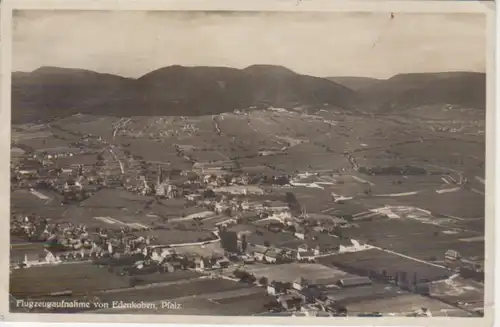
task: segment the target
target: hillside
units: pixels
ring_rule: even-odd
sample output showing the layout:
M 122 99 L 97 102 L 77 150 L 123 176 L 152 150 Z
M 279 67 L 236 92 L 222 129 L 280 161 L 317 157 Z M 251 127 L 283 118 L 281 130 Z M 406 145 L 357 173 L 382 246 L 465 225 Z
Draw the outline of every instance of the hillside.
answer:
M 83 70 L 51 67 L 44 67 L 29 73 L 13 72 L 12 89 L 12 123 L 46 121 L 73 115 L 77 113 L 106 116 L 193 116 L 217 114 L 241 109 L 274 107 L 290 109 L 299 108 L 329 109 L 383 113 L 399 113 L 422 107 L 426 108 L 426 117 L 431 119 L 433 115 L 429 108 L 458 108 L 477 110 L 485 110 L 486 74 L 463 72 L 411 74 L 400 74 L 386 80 L 358 77 L 341 77 L 321 78 L 298 74 L 284 67 L 268 65 L 254 65 L 243 69 L 220 67 L 193 67 L 171 66 L 158 69 L 136 79 L 129 79 L 118 76 Z
M 382 113 L 399 112 L 423 106 L 429 106 L 450 105 L 460 107 L 485 110 L 486 102 L 486 75 L 483 73 L 461 72 L 450 72 L 448 73 L 404 74 L 397 75 L 388 79 L 357 90 L 359 95 L 363 98 L 363 109 L 369 111 Z
M 139 115 L 160 116 L 191 116 L 215 114 L 253 107 L 276 107 L 293 108 L 299 106 L 329 106 L 346 109 L 356 109 L 358 100 L 356 93 L 349 88 L 325 79 L 298 74 L 283 67 L 262 65 L 255 65 L 242 70 L 222 67 L 191 67 L 173 66 L 161 68 L 134 80 L 120 77 L 79 70 L 58 68 L 42 68 L 30 73 L 14 73 L 12 98 L 13 122 L 27 122 L 37 120 L 49 120 L 62 116 L 68 116 L 78 113 L 98 115 L 129 116 Z
M 128 83 L 130 80 L 118 76 L 83 70 L 52 67 L 43 67 L 29 73 L 15 71 L 12 75 L 12 122 L 30 122 L 40 120 L 53 119 L 77 113 L 74 108 L 83 104 L 101 99 L 108 96 Z
M 376 78 L 362 77 L 341 76 L 339 77 L 327 77 L 327 79 L 334 82 L 342 85 L 356 91 L 360 89 L 363 89 L 377 84 L 383 82 L 383 80 L 377 79 Z

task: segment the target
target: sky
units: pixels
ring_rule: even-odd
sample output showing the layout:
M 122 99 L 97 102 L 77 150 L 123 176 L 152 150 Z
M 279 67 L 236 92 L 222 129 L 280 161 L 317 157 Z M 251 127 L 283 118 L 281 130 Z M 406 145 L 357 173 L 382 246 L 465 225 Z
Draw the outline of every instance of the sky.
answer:
M 396 13 L 392 20 L 389 13 L 344 13 L 196 12 L 98 11 L 17 11 L 13 18 L 13 71 L 31 71 L 42 66 L 78 68 L 136 78 L 161 67 L 173 65 L 192 66 L 220 66 L 243 68 L 253 64 L 282 65 L 298 73 L 316 76 L 359 76 L 385 78 L 401 73 L 453 71 L 486 72 L 486 16 L 479 14 L 426 14 Z

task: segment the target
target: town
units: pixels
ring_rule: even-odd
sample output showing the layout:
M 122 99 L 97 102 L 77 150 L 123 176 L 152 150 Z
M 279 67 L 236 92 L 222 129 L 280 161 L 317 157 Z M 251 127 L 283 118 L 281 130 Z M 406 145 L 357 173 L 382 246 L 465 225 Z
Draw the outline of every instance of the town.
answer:
M 283 130 L 287 123 L 330 130 L 327 114 L 306 115 L 272 109 L 204 117 L 163 119 L 97 117 L 78 115 L 47 124 L 13 125 L 11 159 L 11 256 L 10 279 L 11 309 L 16 312 L 142 312 L 132 308 L 22 308 L 15 305 L 18 300 L 73 300 L 96 299 L 106 304 L 121 301 L 146 301 L 159 303 L 155 311 L 172 314 L 365 316 L 481 316 L 484 291 L 484 230 L 484 179 L 476 173 L 447 170 L 423 161 L 392 159 L 392 166 L 367 166 L 365 162 L 372 150 L 364 144 L 365 156 L 354 150 L 328 148 L 306 134 L 285 136 L 276 133 L 272 141 L 261 135 L 262 140 L 247 137 L 252 128 L 261 131 L 271 122 Z M 405 132 L 392 149 L 423 146 L 439 142 Z M 361 118 L 344 114 L 343 122 L 336 122 L 336 130 L 341 131 Z M 168 301 L 179 303 L 181 310 L 169 310 L 159 304 Z M 234 141 L 236 133 L 245 136 L 242 141 Z M 304 163 L 300 157 L 311 154 Z M 170 126 L 161 132 L 160 126 Z

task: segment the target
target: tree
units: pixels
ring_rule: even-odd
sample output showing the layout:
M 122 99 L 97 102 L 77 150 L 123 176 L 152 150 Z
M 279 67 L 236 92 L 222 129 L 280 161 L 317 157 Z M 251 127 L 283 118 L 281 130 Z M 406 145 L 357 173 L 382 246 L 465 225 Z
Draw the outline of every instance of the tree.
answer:
M 268 283 L 268 278 L 264 276 L 262 276 L 259 280 L 259 284 L 262 285 L 267 285 Z
M 228 252 L 232 253 L 236 253 L 238 248 L 237 243 L 237 233 L 233 231 L 221 231 L 220 236 L 221 242 L 221 246 Z
M 242 252 L 246 252 L 248 245 L 247 238 L 246 240 L 246 235 L 243 235 L 242 237 L 242 241 L 241 246 Z
M 255 276 L 251 274 L 247 274 L 246 282 L 247 281 L 249 283 L 254 283 L 256 281 L 256 277 Z
M 242 279 L 246 274 L 247 273 L 238 269 L 236 269 L 233 273 L 233 275 L 237 278 Z
M 285 198 L 286 196 L 285 201 L 289 204 L 296 203 L 298 202 L 294 193 L 290 192 L 286 192 Z
M 342 229 L 340 227 L 336 226 L 333 231 L 333 234 L 342 239 L 343 237 Z

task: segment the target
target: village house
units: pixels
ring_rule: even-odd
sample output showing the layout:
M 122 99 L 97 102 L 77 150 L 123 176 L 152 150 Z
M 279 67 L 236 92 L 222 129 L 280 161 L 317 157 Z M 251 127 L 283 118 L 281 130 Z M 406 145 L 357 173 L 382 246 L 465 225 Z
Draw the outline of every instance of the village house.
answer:
M 355 276 L 357 277 L 352 277 L 344 278 L 338 281 L 338 286 L 343 288 L 350 287 L 356 287 L 360 286 L 371 285 L 372 283 L 371 279 L 367 278 L 369 277 Z
M 230 266 L 231 262 L 227 258 L 224 258 L 217 260 L 217 265 L 221 268 L 228 268 Z
M 265 210 L 266 210 L 273 213 L 278 213 L 280 212 L 289 211 L 290 209 L 288 204 L 284 202 L 278 201 L 268 201 L 264 203 L 264 206 Z
M 207 269 L 211 268 L 211 266 L 209 258 L 203 257 L 199 258 L 198 257 L 195 261 L 195 270 L 203 272 L 204 271 Z
M 364 243 L 364 242 L 352 239 L 342 239 L 342 241 L 340 245 L 339 243 L 338 251 L 339 253 L 354 252 L 369 249 L 370 247 Z
M 251 221 L 260 219 L 260 215 L 255 211 L 248 211 L 244 212 L 238 213 L 237 217 L 239 221 L 246 222 L 251 222 Z
M 297 251 L 297 255 L 296 256 L 297 260 L 301 261 L 305 260 L 309 261 L 313 261 L 315 257 L 315 252 L 313 251 Z
M 288 211 L 284 211 L 282 212 L 275 212 L 268 216 L 268 219 L 273 219 L 278 221 L 284 224 L 292 219 L 292 216 L 290 212 Z
M 299 226 L 298 228 L 297 226 L 294 234 L 295 238 L 296 237 L 299 239 L 304 240 L 305 238 L 305 230 L 304 228 Z
M 445 252 L 445 260 L 448 261 L 455 261 L 460 259 L 460 255 L 457 251 L 453 250 L 449 250 Z
M 224 212 L 231 208 L 231 207 L 227 202 L 223 201 L 220 201 L 215 203 L 215 209 L 214 207 L 215 212 L 219 214 Z
M 227 227 L 231 225 L 233 225 L 237 223 L 237 219 L 233 217 L 228 217 L 228 218 L 215 224 L 215 226 L 219 227 L 219 226 L 223 227 Z
M 165 262 L 163 265 L 163 266 L 165 270 L 165 271 L 170 273 L 175 271 L 175 268 L 173 264 L 169 262 Z
M 309 257 L 312 256 L 316 256 L 321 254 L 321 249 L 320 245 L 318 245 L 314 247 L 310 247 L 310 246 L 306 244 L 302 244 L 297 247 L 297 255 L 301 254 L 301 256 Z M 303 252 L 308 252 L 308 254 L 311 254 L 312 252 L 312 255 L 307 255 Z
M 269 263 L 276 263 L 277 259 L 279 255 L 280 254 L 276 251 L 278 250 L 268 250 L 265 254 L 265 261 Z
M 196 172 L 197 173 L 208 175 L 219 175 L 225 173 L 223 164 L 203 162 L 196 162 L 192 167 L 192 171 Z
M 251 264 L 255 263 L 255 258 L 252 256 L 244 255 L 240 258 L 243 260 L 244 264 Z
M 269 249 L 265 248 L 267 249 L 261 249 L 257 250 L 257 249 L 253 252 L 254 258 L 258 261 L 264 261 L 270 263 L 274 263 L 276 262 L 279 255 L 278 251 L 274 249 Z
M 301 244 L 303 245 L 299 245 L 297 248 L 297 252 L 305 252 L 309 251 L 309 246 L 306 244 Z
M 274 281 L 273 281 L 267 285 L 267 293 L 270 295 L 275 296 L 277 295 L 286 293 L 287 290 L 286 285 L 285 283 Z
M 241 205 L 242 209 L 245 210 L 251 210 L 259 212 L 262 212 L 264 209 L 264 204 L 258 201 L 251 201 L 253 202 L 244 201 Z
M 308 287 L 309 285 L 309 283 L 305 278 L 301 277 L 300 278 L 294 281 L 292 285 L 292 288 L 298 291 L 302 290 L 303 289 Z
M 300 310 L 302 302 L 302 298 L 294 294 L 286 294 L 284 295 L 279 296 L 278 301 L 282 306 L 285 310 Z
M 302 298 L 302 303 L 314 303 L 318 297 L 319 299 L 323 293 L 323 292 L 320 288 L 314 287 L 306 287 L 308 288 L 304 288 L 298 292 L 298 296 Z
M 53 159 L 67 157 L 72 157 L 75 155 L 75 151 L 73 150 L 66 149 L 62 148 L 55 148 L 53 149 L 47 149 L 42 151 L 42 158 L 49 159 Z

